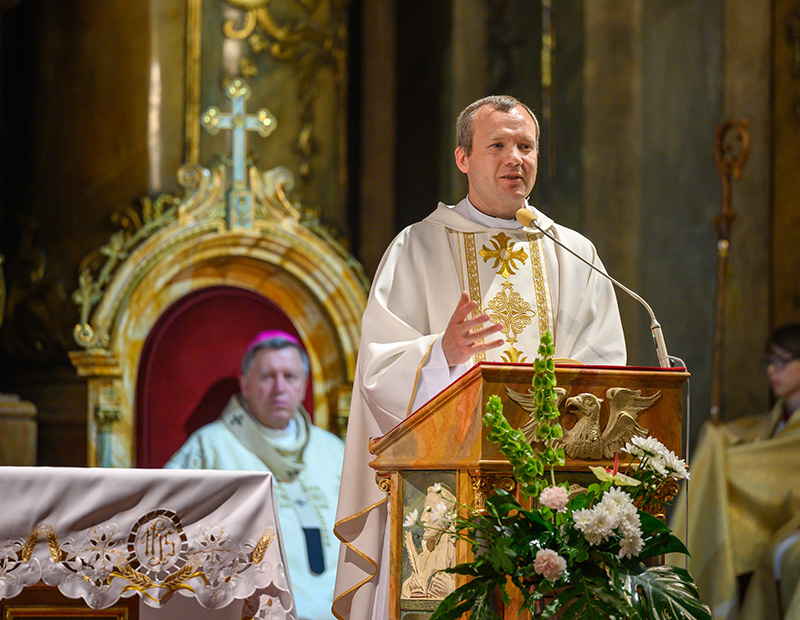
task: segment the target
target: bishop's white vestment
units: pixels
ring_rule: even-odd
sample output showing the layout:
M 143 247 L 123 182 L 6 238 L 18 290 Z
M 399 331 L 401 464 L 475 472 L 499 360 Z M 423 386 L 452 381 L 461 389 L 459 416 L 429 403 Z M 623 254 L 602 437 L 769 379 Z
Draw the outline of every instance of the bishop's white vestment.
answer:
M 274 489 L 282 539 L 287 553 L 289 573 L 299 619 L 332 620 L 331 607 L 336 570 L 338 544 L 333 534 L 333 528 L 344 450 L 343 442 L 333 434 L 315 426 L 300 412 L 295 416 L 300 432 L 295 446 L 269 446 L 264 440 L 269 430 L 256 422 L 242 406 L 238 398 L 233 396 L 219 419 L 197 430 L 169 460 L 164 468 L 269 471 L 274 475 Z M 297 459 L 280 458 L 293 451 L 299 452 Z M 270 450 L 265 464 L 264 451 Z
M 480 213 L 466 199 L 454 207 L 441 204 L 432 215 L 400 232 L 386 251 L 374 279 L 364 316 L 348 427 L 347 442 L 335 531 L 342 542 L 333 610 L 337 618 L 363 620 L 387 617 L 388 575 L 387 497 L 375 483 L 368 446 L 369 438 L 382 436 L 466 371 L 471 364 L 448 368 L 441 347 L 441 337 L 464 289 L 478 305 L 475 315 L 486 312 L 494 323 L 501 323 L 504 345 L 471 361 L 531 362 L 536 358 L 541 332 L 550 331 L 554 338 L 555 356 L 589 364 L 624 365 L 626 359 L 624 339 L 616 298 L 611 283 L 537 230 Z M 597 267 L 604 269 L 590 240 L 532 209 L 540 226 Z

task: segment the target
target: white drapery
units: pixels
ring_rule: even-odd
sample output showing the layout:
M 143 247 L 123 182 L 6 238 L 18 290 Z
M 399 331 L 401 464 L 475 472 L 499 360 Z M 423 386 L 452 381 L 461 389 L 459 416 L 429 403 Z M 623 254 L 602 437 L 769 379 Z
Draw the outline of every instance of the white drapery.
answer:
M 160 608 L 177 592 L 212 610 L 243 600 L 243 613 L 255 618 L 296 618 L 273 493 L 273 481 L 270 473 L 216 471 L 19 467 L 4 467 L 0 469 L 0 487 L 4 499 L 0 504 L 0 598 L 13 598 L 27 586 L 43 581 L 71 599 L 83 598 L 89 607 L 99 609 L 113 605 L 120 598 L 138 595 L 149 607 Z

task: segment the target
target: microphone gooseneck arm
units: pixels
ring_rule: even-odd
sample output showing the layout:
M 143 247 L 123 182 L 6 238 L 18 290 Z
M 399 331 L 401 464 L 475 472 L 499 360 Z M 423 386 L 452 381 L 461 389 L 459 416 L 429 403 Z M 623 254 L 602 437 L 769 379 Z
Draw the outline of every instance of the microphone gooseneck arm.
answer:
M 665 368 L 671 367 L 670 361 L 663 335 L 662 329 L 656 318 L 654 313 L 649 304 L 639 295 L 622 284 L 576 252 L 538 225 L 533 212 L 528 209 L 523 208 L 516 211 L 516 220 L 525 227 L 533 227 L 598 273 L 639 302 L 647 311 L 651 320 L 651 330 L 660 367 Z

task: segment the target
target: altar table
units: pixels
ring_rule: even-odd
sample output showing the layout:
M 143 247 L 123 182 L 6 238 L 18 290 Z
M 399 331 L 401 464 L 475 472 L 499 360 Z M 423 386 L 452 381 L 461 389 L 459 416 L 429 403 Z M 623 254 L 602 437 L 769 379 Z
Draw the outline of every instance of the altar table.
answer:
M 231 618 L 231 605 L 239 618 L 266 620 L 297 619 L 273 494 L 273 479 L 270 473 L 185 470 L 20 467 L 0 467 L 0 603 L 17 596 L 27 587 L 42 583 L 55 587 L 68 599 L 82 599 L 90 609 L 102 610 L 119 603 L 121 598 L 139 596 L 143 616 L 158 617 L 154 612 L 176 604 L 201 606 L 207 610 L 226 610 L 224 617 Z M 202 617 L 221 617 L 197 608 Z

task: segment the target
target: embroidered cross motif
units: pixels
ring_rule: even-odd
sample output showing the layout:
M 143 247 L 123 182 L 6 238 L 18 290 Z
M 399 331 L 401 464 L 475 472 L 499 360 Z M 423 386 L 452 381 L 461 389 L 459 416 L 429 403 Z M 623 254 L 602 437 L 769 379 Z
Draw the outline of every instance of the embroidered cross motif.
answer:
M 512 284 L 506 282 L 502 284 L 503 290 L 498 292 L 487 304 L 490 322 L 503 325 L 501 331 L 509 345 L 515 344 L 521 332 L 532 323 L 532 317 L 536 315 L 529 303 L 524 300 L 520 294 L 514 291 Z
M 497 273 L 506 279 L 519 268 L 513 263 L 520 260 L 523 266 L 528 256 L 522 248 L 514 250 L 508 246 L 512 239 L 502 232 L 494 236 L 490 241 L 494 248 L 489 248 L 485 244 L 479 253 L 487 264 L 490 260 L 494 259 L 493 269 L 498 269 Z
M 230 420 L 231 424 L 242 425 L 243 423 L 243 418 L 241 414 L 237 413 L 238 414 L 233 415 Z

